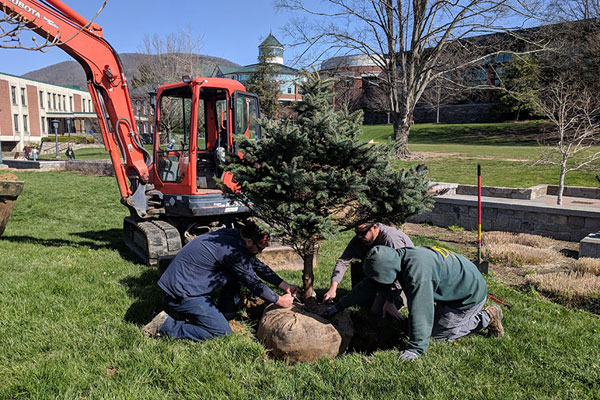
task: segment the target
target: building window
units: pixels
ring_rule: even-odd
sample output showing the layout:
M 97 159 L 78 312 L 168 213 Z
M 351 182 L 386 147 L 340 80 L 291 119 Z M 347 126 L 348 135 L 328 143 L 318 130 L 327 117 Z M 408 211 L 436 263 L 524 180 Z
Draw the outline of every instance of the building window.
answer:
M 85 105 L 86 104 L 85 99 L 82 99 L 82 112 L 86 112 L 85 109 L 86 108 Z
M 152 124 L 150 124 L 150 133 L 153 134 L 154 134 L 154 125 Z
M 72 112 L 74 111 L 73 102 L 73 97 L 71 96 L 69 97 L 70 111 Z
M 41 117 L 41 121 L 42 133 L 46 134 L 46 119 L 45 117 Z
M 11 86 L 11 93 L 12 103 L 13 105 L 17 105 L 16 87 L 15 86 Z
M 147 103 L 145 100 L 143 103 L 143 115 L 146 116 L 147 114 Z
M 55 110 L 56 110 L 57 107 L 56 102 L 56 94 L 54 94 L 52 95 L 53 101 L 53 105 L 52 109 Z
M 18 114 L 14 114 L 13 118 L 14 124 L 14 128 L 15 132 L 19 132 L 19 116 Z
M 26 101 L 25 88 L 21 88 L 21 104 L 24 106 L 28 105 L 26 103 Z
M 292 88 L 290 87 L 287 88 L 287 93 L 290 94 L 292 93 Z
M 143 126 L 143 133 L 146 134 L 147 134 L 147 123 L 144 123 Z
M 28 127 L 28 119 L 27 115 L 23 115 L 23 131 L 25 132 L 29 132 Z
M 62 105 L 63 111 L 67 111 L 66 104 L 66 95 L 63 95 L 62 98 Z
M 92 105 L 91 100 L 88 100 L 88 111 L 91 112 L 92 112 Z
M 40 108 L 43 109 L 44 107 L 43 95 L 43 91 L 39 91 L 39 100 Z
M 47 95 L 47 103 L 49 111 L 51 108 L 52 110 L 51 103 L 51 97 L 49 93 Z
M 136 112 L 137 116 L 140 116 L 141 114 L 141 103 L 140 101 L 136 101 Z

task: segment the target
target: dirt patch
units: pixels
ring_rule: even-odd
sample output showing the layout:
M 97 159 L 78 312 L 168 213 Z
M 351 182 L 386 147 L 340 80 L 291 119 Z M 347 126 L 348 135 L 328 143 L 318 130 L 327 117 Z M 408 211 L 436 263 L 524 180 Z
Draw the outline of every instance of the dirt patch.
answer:
M 420 159 L 425 161 L 432 160 L 437 160 L 441 159 L 452 158 L 454 159 L 460 157 L 460 153 L 454 152 L 446 152 L 448 153 L 442 152 L 415 152 L 411 153 L 414 154 L 420 157 Z

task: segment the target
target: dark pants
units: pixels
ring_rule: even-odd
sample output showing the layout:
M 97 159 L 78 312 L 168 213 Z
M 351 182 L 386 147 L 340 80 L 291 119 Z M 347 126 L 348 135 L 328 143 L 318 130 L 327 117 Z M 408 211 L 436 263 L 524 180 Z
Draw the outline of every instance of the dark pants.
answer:
M 218 302 L 209 295 L 176 299 L 170 296 L 165 296 L 165 308 L 170 317 L 165 321 L 160 331 L 162 335 L 178 339 L 183 338 L 200 342 L 215 337 L 228 335 L 232 332 L 228 322 L 223 313 L 230 313 L 236 311 L 239 304 L 240 283 L 236 282 L 230 282 L 222 288 Z
M 486 328 L 489 324 L 490 318 L 486 311 L 482 310 L 486 300 L 470 309 L 462 311 L 447 305 L 440 305 L 435 308 L 434 324 L 431 337 L 438 340 L 451 342 L 459 338 Z

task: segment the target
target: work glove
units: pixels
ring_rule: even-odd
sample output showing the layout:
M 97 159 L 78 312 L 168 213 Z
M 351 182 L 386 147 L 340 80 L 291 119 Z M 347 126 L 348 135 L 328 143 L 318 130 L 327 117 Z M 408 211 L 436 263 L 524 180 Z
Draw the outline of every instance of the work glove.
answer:
M 323 312 L 323 317 L 328 318 L 328 319 L 332 317 L 339 312 L 338 308 L 334 305 L 326 309 L 324 313 Z
M 419 356 L 419 355 L 415 353 L 408 350 L 406 350 L 397 358 L 401 361 L 416 361 Z
M 405 317 L 400 313 L 396 307 L 396 306 L 393 301 L 386 300 L 382 308 L 382 316 L 384 319 L 386 315 L 388 315 L 397 320 L 401 321 L 405 319 Z

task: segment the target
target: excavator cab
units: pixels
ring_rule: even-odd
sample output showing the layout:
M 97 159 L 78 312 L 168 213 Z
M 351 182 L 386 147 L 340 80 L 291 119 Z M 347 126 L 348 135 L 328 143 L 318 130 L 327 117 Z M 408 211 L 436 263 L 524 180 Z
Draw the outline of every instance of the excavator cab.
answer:
M 260 138 L 260 129 L 257 121 L 259 116 L 259 105 L 257 96 L 246 92 L 242 85 L 234 80 L 218 78 L 200 78 L 192 79 L 185 77 L 182 82 L 162 86 L 157 90 L 154 147 L 154 170 L 152 182 L 154 186 L 164 197 L 164 204 L 168 215 L 217 215 L 221 213 L 231 213 L 248 212 L 240 205 L 226 205 L 227 202 L 216 182 L 220 179 L 233 190 L 237 190 L 231 174 L 224 172 L 223 166 L 226 154 L 238 152 L 233 136 L 239 133 L 254 139 Z

